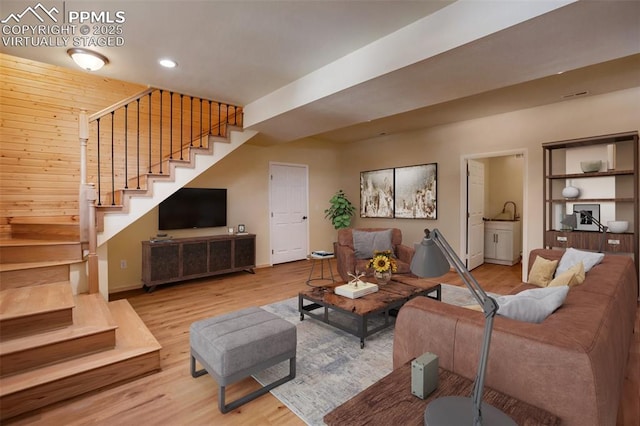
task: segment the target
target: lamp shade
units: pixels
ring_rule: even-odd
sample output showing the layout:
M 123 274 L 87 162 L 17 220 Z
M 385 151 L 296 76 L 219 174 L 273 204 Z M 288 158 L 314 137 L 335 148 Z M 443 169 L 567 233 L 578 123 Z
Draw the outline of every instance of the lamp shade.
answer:
M 412 273 L 420 277 L 424 277 L 428 278 L 441 276 L 450 271 L 450 265 L 447 259 L 440 249 L 429 235 L 425 235 L 421 243 L 417 246 L 410 266 Z
M 91 71 L 97 71 L 110 61 L 106 57 L 96 52 L 87 49 L 77 48 L 67 49 L 67 52 L 71 57 L 77 65 L 86 70 Z

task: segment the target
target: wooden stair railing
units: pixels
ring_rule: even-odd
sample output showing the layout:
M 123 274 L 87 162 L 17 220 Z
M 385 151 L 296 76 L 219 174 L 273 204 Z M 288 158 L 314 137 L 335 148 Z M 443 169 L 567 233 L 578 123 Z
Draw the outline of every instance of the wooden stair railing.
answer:
M 208 148 L 210 136 L 228 137 L 229 126 L 243 127 L 243 111 L 241 107 L 155 88 L 151 88 L 89 116 L 85 110 L 81 112 L 79 118 L 79 136 L 81 151 L 79 208 L 81 241 L 89 241 L 88 265 L 90 293 L 98 292 L 98 261 L 97 252 L 96 207 L 106 205 L 116 206 L 116 189 L 129 189 L 130 181 L 139 190 L 144 176 L 163 175 L 168 169 L 169 161 L 178 159 L 185 161 L 185 153 L 194 148 Z

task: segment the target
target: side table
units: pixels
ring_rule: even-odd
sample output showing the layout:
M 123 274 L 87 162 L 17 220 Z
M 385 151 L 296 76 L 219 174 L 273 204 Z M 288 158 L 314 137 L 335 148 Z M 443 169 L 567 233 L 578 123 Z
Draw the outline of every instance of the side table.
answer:
M 306 282 L 306 284 L 313 287 L 310 283 L 313 281 L 328 281 L 335 282 L 333 271 L 331 265 L 331 259 L 335 259 L 335 255 L 320 255 L 312 253 L 308 257 L 312 263 L 311 268 L 308 279 Z M 320 263 L 321 274 L 319 278 L 312 278 L 314 269 L 317 262 L 321 262 Z M 325 259 L 327 262 L 328 268 L 331 278 L 325 278 L 324 273 L 324 269 Z
M 347 425 L 351 426 L 364 425 L 372 426 L 377 425 L 383 426 L 395 424 L 406 426 L 422 426 L 424 422 L 424 413 L 427 405 L 431 400 L 443 396 L 468 396 L 472 393 L 473 381 L 446 370 L 440 369 L 438 388 L 424 400 L 414 396 L 411 392 L 411 365 L 407 363 L 389 374 L 354 397 L 324 416 L 324 422 L 329 426 Z M 485 387 L 483 401 L 501 410 L 509 416 L 519 425 L 560 425 L 560 419 L 544 410 L 535 407 L 496 391 Z M 471 401 L 468 407 L 471 413 Z

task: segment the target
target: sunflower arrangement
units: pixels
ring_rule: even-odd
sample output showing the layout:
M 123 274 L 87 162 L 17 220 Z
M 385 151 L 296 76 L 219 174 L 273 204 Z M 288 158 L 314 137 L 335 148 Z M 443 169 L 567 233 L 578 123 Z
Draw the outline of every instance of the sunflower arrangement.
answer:
M 388 250 L 383 251 L 374 251 L 374 257 L 368 262 L 368 267 L 373 269 L 377 272 L 397 272 L 397 264 L 395 259 L 393 256 L 392 251 Z

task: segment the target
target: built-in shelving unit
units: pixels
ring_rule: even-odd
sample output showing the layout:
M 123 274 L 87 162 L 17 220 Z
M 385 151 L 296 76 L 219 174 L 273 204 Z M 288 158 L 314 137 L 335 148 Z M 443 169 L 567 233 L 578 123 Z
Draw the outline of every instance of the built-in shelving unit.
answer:
M 586 138 L 544 143 L 544 183 L 543 187 L 544 211 L 544 243 L 546 247 L 576 248 L 590 250 L 599 250 L 602 240 L 602 233 L 597 231 L 574 230 L 566 229 L 561 223 L 562 218 L 576 209 L 575 205 L 586 204 L 597 205 L 599 212 L 599 221 L 605 226 L 609 220 L 625 220 L 629 222 L 629 229 L 623 233 L 607 233 L 602 249 L 603 252 L 633 255 L 638 270 L 640 273 L 639 244 L 639 164 L 638 131 L 629 132 Z M 580 161 L 602 160 L 600 171 L 583 173 L 580 168 Z M 561 191 L 567 186 L 580 188 L 580 195 L 576 198 L 564 198 Z

